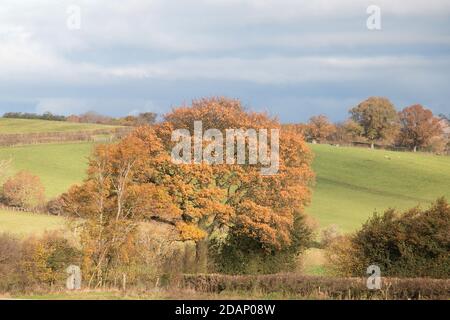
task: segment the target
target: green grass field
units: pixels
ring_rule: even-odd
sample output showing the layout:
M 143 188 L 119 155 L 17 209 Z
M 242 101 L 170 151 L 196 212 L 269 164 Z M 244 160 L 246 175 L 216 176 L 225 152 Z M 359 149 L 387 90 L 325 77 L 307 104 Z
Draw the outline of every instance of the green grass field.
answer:
M 317 182 L 314 188 L 312 203 L 306 211 L 318 221 L 321 228 L 334 224 L 345 232 L 355 231 L 376 210 L 380 212 L 389 207 L 408 208 L 419 204 L 426 206 L 441 195 L 450 199 L 450 157 L 436 156 L 430 154 L 393 152 L 358 148 L 336 147 L 325 145 L 310 145 L 315 154 L 313 166 L 317 176 Z M 65 191 L 72 185 L 83 180 L 87 166 L 87 159 L 93 147 L 93 143 L 67 143 L 63 144 L 47 144 L 0 148 L 0 159 L 13 158 L 13 171 L 27 170 L 41 177 L 46 189 L 47 198 L 52 198 Z M 20 235 L 38 234 L 48 230 L 63 229 L 65 225 L 63 218 L 23 213 L 0 211 L 0 232 L 8 232 Z M 309 249 L 304 258 L 304 266 L 306 274 L 325 275 L 323 250 Z
M 33 234 L 38 235 L 44 233 L 45 231 L 60 230 L 65 228 L 65 218 L 60 217 L 38 214 L 0 210 L 0 233 L 6 232 L 20 236 L 25 236 Z
M 307 212 L 317 219 L 322 227 L 334 224 L 340 227 L 343 231 L 352 231 L 360 227 L 374 211 L 381 212 L 389 207 L 402 208 L 407 208 L 419 205 L 427 206 L 432 201 L 441 196 L 445 196 L 450 200 L 450 157 L 419 153 L 395 152 L 347 147 L 335 147 L 327 145 L 310 145 L 316 156 L 313 165 L 314 170 L 317 176 L 317 183 L 314 189 L 313 200 Z
M 62 144 L 50 144 L 32 145 L 9 147 L 0 147 L 0 159 L 12 159 L 12 173 L 22 170 L 26 170 L 40 177 L 46 189 L 46 194 L 48 199 L 56 196 L 68 190 L 71 185 L 82 182 L 85 176 L 87 164 L 87 160 L 93 147 L 93 143 L 66 143 Z
M 419 204 L 426 206 L 441 195 L 450 199 L 450 157 L 418 153 L 408 153 L 322 145 L 311 145 L 316 156 L 313 165 L 318 178 L 314 189 L 312 204 L 307 208 L 307 212 L 317 219 L 321 228 L 334 224 L 346 232 L 355 231 L 375 210 L 380 212 L 391 207 L 405 209 Z M 18 147 L 0 148 L 0 159 L 12 158 L 14 171 L 27 170 L 41 177 L 46 189 L 47 198 L 52 198 L 65 191 L 72 185 L 81 182 L 85 176 L 88 157 L 93 147 L 93 143 L 66 143 L 22 146 Z
M 75 123 L 60 121 L 49 121 L 45 120 L 23 119 L 16 119 L 0 118 L 0 134 L 34 133 L 53 132 L 87 131 L 91 130 L 104 129 L 108 129 L 117 128 L 114 126 L 103 125 L 95 124 Z

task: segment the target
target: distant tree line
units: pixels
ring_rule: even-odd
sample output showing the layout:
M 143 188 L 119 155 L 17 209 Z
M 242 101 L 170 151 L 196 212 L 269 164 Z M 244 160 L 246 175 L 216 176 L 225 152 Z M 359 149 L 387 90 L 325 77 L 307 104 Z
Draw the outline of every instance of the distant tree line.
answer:
M 333 123 L 324 115 L 313 116 L 306 124 L 287 125 L 302 133 L 309 142 L 322 143 L 347 144 L 351 143 L 368 144 L 372 148 L 379 145 L 416 151 L 418 150 L 445 153 L 450 151 L 450 124 L 449 117 L 444 115 L 434 116 L 432 111 L 418 104 L 407 107 L 398 112 L 395 107 L 386 97 L 371 97 L 349 110 L 350 116 L 348 120 L 338 123 Z
M 111 141 L 122 138 L 128 134 L 132 128 L 126 127 L 111 128 L 107 127 L 103 129 L 60 132 L 47 132 L 12 134 L 0 134 L 0 146 L 9 146 L 29 144 L 50 143 L 70 141 Z
M 32 113 L 12 112 L 8 112 L 3 115 L 3 118 L 25 119 L 37 119 L 41 120 L 62 121 L 66 121 L 66 117 L 65 116 L 52 114 L 51 112 L 46 112 L 42 114 Z
M 93 111 L 91 111 L 78 115 L 72 115 L 66 118 L 68 122 L 79 123 L 86 123 L 101 124 L 110 125 L 131 126 L 152 125 L 156 123 L 157 117 L 157 113 L 149 112 L 141 113 L 135 116 L 134 115 L 130 115 L 123 117 L 116 118 L 107 116 L 97 113 Z
M 123 117 L 116 118 L 100 114 L 94 111 L 90 111 L 79 115 L 69 115 L 71 116 L 56 115 L 50 112 L 46 112 L 42 114 L 33 113 L 9 112 L 4 114 L 2 118 L 25 119 L 32 119 L 56 121 L 65 121 L 75 123 L 86 123 L 110 125 L 125 126 L 132 126 L 151 125 L 157 122 L 157 113 L 149 112 L 141 113 L 135 116 L 134 115 L 130 115 Z
M 372 148 L 378 145 L 417 151 L 418 150 L 435 152 L 440 154 L 450 152 L 450 115 L 441 114 L 437 116 L 433 115 L 432 111 L 419 104 L 409 106 L 398 112 L 390 100 L 383 97 L 370 97 L 349 110 L 350 117 L 345 122 L 332 123 L 325 114 L 311 117 L 306 124 L 301 123 L 297 124 L 285 125 L 285 127 L 291 128 L 300 133 L 310 142 L 316 143 L 353 144 L 368 144 Z M 14 112 L 4 114 L 4 118 L 40 119 L 45 120 L 65 121 L 75 123 L 86 123 L 135 127 L 145 125 L 154 125 L 157 121 L 157 113 L 149 112 L 115 118 L 90 111 L 82 114 L 66 116 L 55 115 L 50 112 L 46 112 L 42 114 Z

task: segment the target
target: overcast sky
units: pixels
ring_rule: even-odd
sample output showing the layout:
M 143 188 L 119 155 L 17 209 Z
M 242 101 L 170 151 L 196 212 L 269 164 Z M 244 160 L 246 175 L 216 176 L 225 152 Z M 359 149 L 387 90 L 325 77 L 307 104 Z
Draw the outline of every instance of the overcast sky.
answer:
M 335 121 L 348 117 L 348 109 L 369 96 L 387 96 L 399 109 L 418 102 L 438 113 L 450 114 L 450 1 L 446 0 L 333 0 L 116 0 L 87 1 L 2 0 L 0 6 L 0 112 L 15 111 L 40 112 L 49 111 L 60 114 L 79 113 L 92 110 L 116 116 L 148 111 L 163 113 L 173 107 L 203 96 L 221 95 L 238 98 L 254 110 L 266 110 L 286 122 L 306 121 L 313 114 L 325 113 Z M 381 30 L 368 30 L 366 8 L 373 3 L 381 8 Z M 76 29 L 74 5 L 81 9 L 80 29 Z

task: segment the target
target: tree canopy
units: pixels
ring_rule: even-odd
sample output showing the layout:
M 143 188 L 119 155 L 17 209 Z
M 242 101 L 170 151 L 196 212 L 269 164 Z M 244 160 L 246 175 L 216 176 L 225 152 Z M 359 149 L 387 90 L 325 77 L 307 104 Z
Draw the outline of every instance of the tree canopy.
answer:
M 336 126 L 330 122 L 328 118 L 324 115 L 312 116 L 309 121 L 306 129 L 306 133 L 309 138 L 314 141 L 318 141 L 320 142 L 325 140 L 331 136 L 332 134 L 336 132 Z
M 372 147 L 374 141 L 385 139 L 393 135 L 397 126 L 397 113 L 394 106 L 387 98 L 379 97 L 371 97 L 369 98 L 350 110 L 351 118 L 361 126 L 363 130 L 362 135 L 363 136 L 372 142 Z
M 400 125 L 401 125 L 399 139 L 400 144 L 408 146 L 412 148 L 416 151 L 418 147 L 422 147 L 428 145 L 431 139 L 442 134 L 442 128 L 439 122 L 439 118 L 433 116 L 432 112 L 421 105 L 417 104 L 405 108 L 399 113 Z
M 172 225 L 177 229 L 181 240 L 206 241 L 215 234 L 232 232 L 240 236 L 252 239 L 265 251 L 278 250 L 291 245 L 292 240 L 295 217 L 302 214 L 304 208 L 310 201 L 310 187 L 314 177 L 311 167 L 312 155 L 301 135 L 292 130 L 282 130 L 280 136 L 280 161 L 278 174 L 270 176 L 261 176 L 260 171 L 261 164 L 222 164 L 210 165 L 205 163 L 195 164 L 174 164 L 169 157 L 174 144 L 170 137 L 174 129 L 186 129 L 193 134 L 194 121 L 202 121 L 204 131 L 214 128 L 222 132 L 231 128 L 245 129 L 250 128 L 280 128 L 278 121 L 265 114 L 246 111 L 238 100 L 223 98 L 210 98 L 194 101 L 192 105 L 176 108 L 164 116 L 164 121 L 153 127 L 145 126 L 136 129 L 119 143 L 98 146 L 91 158 L 87 178 L 82 186 L 73 187 L 63 198 L 66 210 L 76 216 L 90 218 L 102 226 L 127 225 L 129 230 L 134 230 L 140 221 L 151 220 Z M 111 236 L 109 242 L 118 242 L 118 236 Z M 237 157 L 235 153 L 227 156 Z

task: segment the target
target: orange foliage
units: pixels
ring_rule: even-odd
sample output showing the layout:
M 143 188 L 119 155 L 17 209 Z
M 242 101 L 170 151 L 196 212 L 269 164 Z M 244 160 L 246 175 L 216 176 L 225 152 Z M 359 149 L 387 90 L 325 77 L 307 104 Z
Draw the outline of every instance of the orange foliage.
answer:
M 316 140 L 321 142 L 329 138 L 332 134 L 336 132 L 336 128 L 329 120 L 325 115 L 315 116 L 311 117 L 309 121 L 306 129 L 306 133 L 308 137 L 312 140 Z
M 43 204 L 45 200 L 45 189 L 39 177 L 31 174 L 25 171 L 21 171 L 11 178 L 7 180 L 3 186 L 3 200 L 8 205 L 31 209 L 35 208 Z
M 127 137 L 117 144 L 99 146 L 92 157 L 89 168 L 89 176 L 83 186 L 73 188 L 64 198 L 66 210 L 82 217 L 95 216 L 100 221 L 107 219 L 129 219 L 135 221 L 152 220 L 173 225 L 178 229 L 182 240 L 201 240 L 217 229 L 234 228 L 243 234 L 258 240 L 263 247 L 276 249 L 289 244 L 295 214 L 301 212 L 310 199 L 310 186 L 314 178 L 311 168 L 312 155 L 298 131 L 285 128 L 280 131 L 280 167 L 277 176 L 260 176 L 260 165 L 198 164 L 173 164 L 169 156 L 174 143 L 170 140 L 173 129 L 188 129 L 193 135 L 194 121 L 201 120 L 205 131 L 214 127 L 224 133 L 226 129 L 253 128 L 280 129 L 280 123 L 265 114 L 246 111 L 238 100 L 220 98 L 195 100 L 191 106 L 178 107 L 164 117 L 164 121 L 154 127 L 139 127 Z
M 399 137 L 400 144 L 411 147 L 415 150 L 419 147 L 427 146 L 433 137 L 439 137 L 442 133 L 442 129 L 438 118 L 433 116 L 432 111 L 423 107 L 423 106 L 417 104 L 403 109 L 399 114 L 401 127 Z

